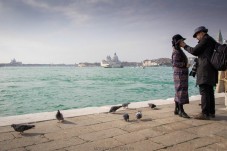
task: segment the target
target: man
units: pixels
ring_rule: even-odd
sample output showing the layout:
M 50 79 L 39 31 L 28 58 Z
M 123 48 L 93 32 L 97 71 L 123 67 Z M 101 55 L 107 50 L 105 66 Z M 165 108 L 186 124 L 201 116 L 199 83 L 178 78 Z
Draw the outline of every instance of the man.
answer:
M 188 52 L 195 56 L 198 56 L 197 81 L 196 79 L 197 86 L 198 84 L 201 96 L 201 103 L 202 113 L 199 114 L 194 117 L 196 119 L 205 120 L 209 120 L 211 116 L 213 119 L 215 116 L 215 104 L 214 91 L 213 87 L 215 86 L 218 81 L 218 71 L 213 67 L 209 61 L 212 55 L 213 51 L 215 47 L 216 41 L 211 37 L 207 34 L 208 30 L 205 26 L 201 26 L 195 29 L 193 37 L 197 39 L 198 43 L 194 48 L 187 45 L 182 41 L 180 44 L 181 48 L 182 47 Z

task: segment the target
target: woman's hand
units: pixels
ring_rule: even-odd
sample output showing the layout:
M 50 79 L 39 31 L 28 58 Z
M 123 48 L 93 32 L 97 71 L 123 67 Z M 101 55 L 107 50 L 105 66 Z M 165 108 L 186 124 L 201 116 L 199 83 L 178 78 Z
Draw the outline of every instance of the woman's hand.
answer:
M 179 46 L 182 47 L 184 47 L 186 45 L 184 41 L 183 40 L 179 42 Z

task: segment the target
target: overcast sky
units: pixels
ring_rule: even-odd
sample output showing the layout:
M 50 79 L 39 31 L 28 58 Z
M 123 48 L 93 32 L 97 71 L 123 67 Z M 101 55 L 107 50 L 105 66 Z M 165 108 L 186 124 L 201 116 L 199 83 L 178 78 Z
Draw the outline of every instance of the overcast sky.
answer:
M 200 25 L 204 25 L 209 29 L 208 33 L 216 39 L 220 28 L 224 39 L 227 39 L 227 0 L 0 0 L 0 63 L 8 63 L 13 58 L 24 63 L 61 63 L 72 64 L 82 62 L 99 62 L 108 55 L 112 56 L 116 52 L 121 61 L 134 61 L 139 62 L 148 59 L 152 59 L 164 57 L 170 58 L 172 49 L 171 44 L 171 39 L 173 35 L 178 33 L 188 39 L 185 42 L 192 46 L 196 45 L 197 40 L 192 37 L 194 29 Z

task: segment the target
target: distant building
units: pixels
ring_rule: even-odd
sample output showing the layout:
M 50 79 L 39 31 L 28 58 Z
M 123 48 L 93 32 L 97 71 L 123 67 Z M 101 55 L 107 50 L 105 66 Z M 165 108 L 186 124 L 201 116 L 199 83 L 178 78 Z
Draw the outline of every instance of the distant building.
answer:
M 217 42 L 221 44 L 223 44 L 223 38 L 221 32 L 221 31 L 220 29 L 217 37 Z M 225 42 L 226 44 L 226 39 Z
M 79 62 L 78 67 L 85 67 L 88 66 L 84 63 L 80 63 Z
M 170 58 L 157 58 L 159 59 L 148 60 L 144 60 L 142 63 L 143 66 L 146 67 L 162 66 L 172 66 L 172 62 Z
M 80 63 L 79 62 L 78 67 L 96 67 L 100 66 L 100 63 L 90 63 L 84 62 L 86 63 Z
M 22 65 L 22 62 L 17 62 L 15 58 L 14 59 L 13 58 L 9 64 L 12 65 L 19 66 L 17 65 Z
M 113 58 L 112 58 L 108 55 L 106 58 L 106 60 L 102 60 L 101 62 L 101 66 L 105 68 L 122 68 L 123 66 L 121 62 L 118 58 L 117 54 L 115 52 Z
M 159 64 L 154 61 L 150 60 L 144 60 L 143 62 L 143 66 L 146 67 L 159 66 Z

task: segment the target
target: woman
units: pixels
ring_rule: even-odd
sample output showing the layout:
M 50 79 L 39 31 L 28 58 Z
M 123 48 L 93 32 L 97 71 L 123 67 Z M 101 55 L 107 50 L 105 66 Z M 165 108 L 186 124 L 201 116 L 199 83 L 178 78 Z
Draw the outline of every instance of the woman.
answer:
M 172 63 L 174 72 L 173 74 L 175 89 L 175 100 L 174 98 L 175 104 L 175 109 L 174 114 L 184 118 L 190 118 L 185 112 L 183 106 L 184 104 L 188 104 L 189 103 L 188 90 L 188 61 L 187 57 L 183 51 L 181 49 L 179 45 L 180 42 L 186 40 L 181 35 L 177 34 L 172 37 L 172 44 L 173 48 L 172 57 Z

